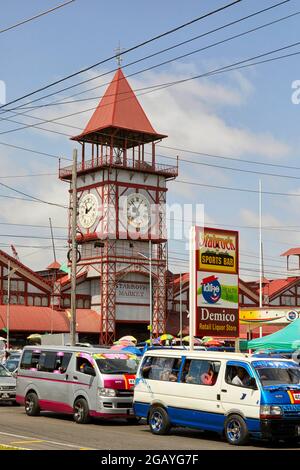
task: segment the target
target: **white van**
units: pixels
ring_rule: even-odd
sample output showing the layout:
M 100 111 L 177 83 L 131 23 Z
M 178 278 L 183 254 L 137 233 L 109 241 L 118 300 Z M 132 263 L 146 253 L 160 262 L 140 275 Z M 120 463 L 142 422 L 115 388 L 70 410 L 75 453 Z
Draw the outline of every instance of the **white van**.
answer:
M 17 375 L 16 399 L 18 403 L 24 404 L 27 415 L 32 416 L 38 415 L 41 410 L 53 411 L 59 413 L 73 414 L 76 423 L 87 423 L 91 417 L 110 418 L 125 418 L 129 420 L 134 420 L 132 407 L 134 380 L 138 364 L 137 356 L 131 354 L 113 351 L 106 349 L 64 346 L 26 346 L 23 351 Z
M 153 434 L 167 434 L 172 426 L 181 426 L 213 431 L 224 434 L 229 444 L 240 445 L 245 444 L 250 436 L 260 438 L 300 441 L 300 366 L 291 360 L 282 359 L 258 358 L 248 355 L 232 353 L 201 351 L 190 351 L 161 349 L 147 351 L 138 370 L 134 392 L 134 411 L 136 416 L 146 418 Z

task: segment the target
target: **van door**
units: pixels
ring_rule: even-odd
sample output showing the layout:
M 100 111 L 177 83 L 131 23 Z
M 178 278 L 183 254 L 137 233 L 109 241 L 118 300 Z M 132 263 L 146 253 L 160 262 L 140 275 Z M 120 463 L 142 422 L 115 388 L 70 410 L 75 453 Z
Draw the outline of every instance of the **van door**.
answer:
M 94 364 L 94 361 L 90 355 L 86 353 L 76 353 L 75 358 L 74 369 L 73 367 L 71 375 L 69 378 L 72 382 L 72 395 L 70 399 L 71 406 L 75 403 L 76 397 L 80 395 L 85 397 L 87 401 L 90 411 L 96 411 L 97 407 L 97 398 L 98 376 L 97 368 Z
M 259 431 L 260 403 L 260 391 L 255 380 L 252 368 L 248 363 L 241 361 L 227 361 L 226 365 L 225 374 L 223 374 L 221 392 L 220 398 L 225 415 L 236 413 L 240 414 L 245 418 L 249 431 Z
M 68 382 L 67 384 L 66 370 L 72 354 L 67 352 L 51 351 L 41 351 L 38 364 L 37 365 L 38 371 L 36 377 L 41 377 L 43 380 L 37 380 L 38 385 L 39 397 L 40 397 L 39 401 L 41 408 L 50 411 L 61 413 L 68 413 L 71 411 L 68 405 Z

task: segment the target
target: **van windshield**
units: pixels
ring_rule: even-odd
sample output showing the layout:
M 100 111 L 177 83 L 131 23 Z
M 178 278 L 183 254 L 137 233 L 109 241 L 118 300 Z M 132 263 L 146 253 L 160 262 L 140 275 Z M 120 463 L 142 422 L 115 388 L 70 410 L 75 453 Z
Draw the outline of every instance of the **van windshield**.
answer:
M 101 373 L 106 374 L 130 374 L 135 375 L 137 370 L 138 364 L 139 362 L 137 357 L 133 355 L 121 354 L 102 354 L 104 355 L 93 355 L 94 360 L 95 359 L 97 366 Z M 98 358 L 97 356 L 102 356 Z
M 11 375 L 9 371 L 7 370 L 6 369 L 4 366 L 0 365 L 0 377 L 11 377 Z
M 261 382 L 264 387 L 270 386 L 289 385 L 300 385 L 300 368 L 298 364 L 293 362 L 273 361 L 258 361 L 253 364 L 257 372 Z

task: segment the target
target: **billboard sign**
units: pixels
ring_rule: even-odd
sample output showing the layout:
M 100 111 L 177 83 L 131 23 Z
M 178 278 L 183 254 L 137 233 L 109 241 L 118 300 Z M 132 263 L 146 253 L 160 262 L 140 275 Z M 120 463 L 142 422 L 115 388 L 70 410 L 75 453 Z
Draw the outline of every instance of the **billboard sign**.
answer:
M 194 257 L 195 257 L 193 282 L 196 282 L 193 291 L 195 295 L 195 327 L 194 332 L 196 336 L 208 336 L 234 338 L 239 337 L 239 311 L 238 272 L 239 259 L 238 244 L 238 232 L 204 227 L 205 228 L 195 227 Z

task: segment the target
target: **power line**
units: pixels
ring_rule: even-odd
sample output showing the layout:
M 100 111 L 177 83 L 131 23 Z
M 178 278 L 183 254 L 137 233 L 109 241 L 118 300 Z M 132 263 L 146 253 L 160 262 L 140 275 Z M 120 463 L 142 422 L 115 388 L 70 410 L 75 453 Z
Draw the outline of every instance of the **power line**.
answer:
M 222 40 L 201 48 L 180 56 L 174 58 L 169 60 L 155 65 L 134 73 L 130 74 L 127 78 L 134 76 L 139 74 L 167 64 L 174 61 L 208 49 L 215 46 L 243 36 L 279 22 L 290 18 L 300 14 L 300 10 L 294 13 L 286 16 L 265 24 L 259 26 L 238 34 Z M 14 112 L 13 116 L 23 116 L 31 118 L 36 120 L 43 121 L 40 123 L 46 123 L 47 121 L 28 113 L 24 112 Z M 52 122 L 56 125 L 60 125 L 66 127 L 82 129 L 76 126 L 72 126 L 64 123 L 54 122 L 50 120 Z M 22 127 L 6 132 L 13 132 L 16 130 L 20 130 L 25 129 L 28 127 L 35 127 L 29 124 Z M 9 118 L 0 118 L 0 120 L 6 120 L 10 122 L 18 122 L 12 120 Z M 62 104 L 74 103 L 83 100 L 74 100 L 70 102 L 63 102 Z M 135 89 L 134 92 L 144 90 L 150 87 L 142 87 L 144 88 Z M 86 112 L 95 109 L 94 107 L 87 110 L 78 112 Z M 98 99 L 102 97 L 100 97 L 87 98 L 90 99 Z M 39 107 L 48 106 L 47 104 L 38 106 Z M 115 95 L 106 95 L 106 97 L 113 96 Z M 101 87 L 106 85 L 108 83 L 101 85 Z M 123 94 L 128 95 L 128 93 L 126 92 Z M 106 106 L 110 105 L 110 103 L 107 103 Z M 138 62 L 145 59 L 140 59 Z M 10 111 L 9 109 L 4 112 Z M 51 102 L 50 105 L 54 105 Z M 155 86 L 150 88 L 155 88 Z M 69 117 L 68 115 L 64 117 Z M 106 75 L 106 73 L 102 75 Z
M 223 165 L 212 164 L 201 162 L 183 159 L 179 157 L 179 159 L 177 160 L 187 163 L 209 167 L 223 169 L 227 170 L 240 172 L 244 173 L 248 173 L 262 175 L 266 176 L 283 178 L 288 179 L 295 179 L 299 181 L 300 177 L 295 176 L 291 175 L 284 175 L 257 171 L 231 167 L 221 166 Z M 167 158 L 174 159 L 174 157 L 164 157 Z
M 240 188 L 225 186 L 217 185 L 213 185 L 201 183 L 195 183 L 197 182 L 178 180 L 177 179 L 173 181 L 176 183 L 193 185 L 194 186 L 204 187 L 213 189 L 217 189 L 235 191 L 241 192 L 252 193 L 256 194 L 260 192 L 257 190 L 248 189 L 244 188 Z M 300 197 L 300 193 L 286 193 L 280 192 L 262 191 L 261 193 L 263 194 L 277 196 L 279 196 Z
M 90 100 L 99 99 L 102 97 L 94 97 L 75 100 L 68 102 L 64 101 L 67 99 L 105 86 L 109 84 L 109 82 L 91 88 L 74 94 L 64 98 L 62 102 L 57 101 L 36 106 L 29 106 L 27 105 L 78 86 L 97 79 L 117 71 L 119 68 L 115 68 L 109 71 L 88 79 L 43 96 L 31 101 L 25 105 L 20 105 L 16 107 L 4 110 L 3 113 L 17 109 L 34 109 L 47 106 L 52 106 Z M 122 69 L 126 68 L 130 66 L 158 55 L 176 48 L 182 45 L 186 44 L 233 25 L 270 10 L 290 1 L 291 0 L 287 0 L 255 12 L 251 14 L 238 19 L 189 39 L 176 44 L 146 56 L 124 65 Z M 245 32 L 240 35 L 244 35 L 257 30 L 290 18 L 299 14 L 299 12 L 294 13 L 271 22 Z M 240 36 L 239 34 L 205 47 L 192 52 L 191 54 L 201 51 L 219 44 L 233 39 Z M 138 72 L 128 75 L 128 78 L 153 68 L 151 67 Z M 173 58 L 171 61 L 177 60 L 178 58 L 187 56 L 186 55 Z M 167 62 L 163 62 L 155 66 L 155 68 L 166 63 Z M 144 90 L 143 88 L 135 90 L 136 91 Z
M 22 191 L 15 189 L 17 188 L 12 187 L 0 182 L 0 186 L 4 187 L 13 191 L 17 193 L 27 197 L 38 202 L 40 202 L 49 205 L 63 208 L 68 209 L 68 207 L 60 204 L 47 201 L 41 199 L 34 196 L 28 194 Z
M 26 151 L 28 152 L 37 154 L 45 156 L 52 158 L 58 159 L 69 160 L 71 161 L 72 160 L 64 157 L 60 157 L 56 155 L 31 149 L 24 147 L 15 145 L 0 141 L 0 145 L 1 145 L 17 149 Z
M 195 151 L 180 148 L 161 145 L 158 144 L 157 147 L 159 147 L 176 151 L 181 152 L 212 158 L 215 158 L 234 161 L 242 163 L 253 164 L 271 167 L 282 168 L 296 170 L 300 170 L 300 167 L 286 165 L 269 163 L 252 160 L 241 159 L 236 157 L 224 156 L 219 154 L 203 153 L 205 152 Z M 177 156 L 173 157 L 166 155 L 156 154 L 157 156 L 168 159 L 177 159 Z M 193 161 L 182 159 L 180 156 L 179 159 L 180 161 L 193 163 Z
M 70 0 L 66 2 L 50 9 L 46 11 L 40 13 L 27 19 L 21 21 L 4 29 L 0 30 L 0 34 L 1 34 L 8 31 L 18 27 L 22 25 L 32 21 L 38 18 L 50 13 L 67 5 L 74 2 L 76 0 Z
M 58 175 L 55 173 L 39 173 L 37 174 L 32 174 L 14 175 L 10 175 L 0 176 L 0 179 L 9 179 L 33 177 L 56 176 Z
M 24 99 L 35 94 L 51 87 L 85 72 L 90 70 L 111 60 L 121 55 L 123 56 L 128 53 L 168 35 L 180 30 L 197 22 L 227 9 L 236 4 L 241 2 L 243 0 L 235 0 L 228 4 L 207 13 L 191 20 L 174 28 L 151 38 L 136 45 L 122 52 L 109 57 L 94 64 L 64 77 L 49 84 L 39 88 L 20 97 L 10 101 L 0 107 L 0 109 L 7 107 L 9 105 Z
M 49 225 L 31 224 L 12 223 L 8 222 L 0 222 L 0 225 L 11 226 L 16 226 L 34 228 L 45 228 L 49 230 Z M 54 226 L 51 228 L 56 229 L 61 229 L 66 230 L 69 228 L 66 226 Z
M 251 57 L 210 71 L 205 73 L 196 75 L 192 77 L 182 79 L 150 86 L 144 88 L 151 88 L 151 90 L 140 94 L 138 96 L 155 92 L 180 84 L 186 83 L 193 80 L 201 78 L 213 76 L 219 74 L 253 66 L 256 65 L 267 63 L 285 58 L 292 57 L 299 55 L 300 51 L 293 53 L 286 54 L 268 59 L 266 59 L 248 64 L 245 63 L 255 59 L 268 56 L 280 51 L 284 50 L 300 45 L 300 41 L 294 43 Z M 48 129 L 41 128 L 38 124 L 29 124 L 21 127 L 1 132 L 0 134 L 6 134 L 29 128 L 41 129 L 42 130 L 72 137 L 71 135 Z M 87 109 L 75 112 L 69 114 L 46 120 L 44 120 L 39 124 L 52 123 L 57 124 L 55 121 L 63 119 L 77 115 L 96 109 L 96 107 L 92 107 Z M 7 118 L 3 120 L 25 124 Z M 118 101 L 128 100 L 132 98 L 126 98 Z M 109 103 L 105 105 L 111 104 Z

